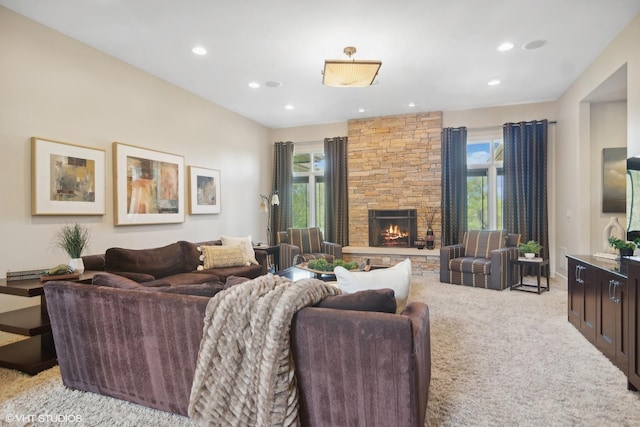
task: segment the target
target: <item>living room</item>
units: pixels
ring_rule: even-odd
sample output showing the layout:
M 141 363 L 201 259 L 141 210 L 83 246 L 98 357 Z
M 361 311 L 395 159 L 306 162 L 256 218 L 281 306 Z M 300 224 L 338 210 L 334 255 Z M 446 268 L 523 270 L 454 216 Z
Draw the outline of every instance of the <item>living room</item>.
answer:
M 67 261 L 65 254 L 56 251 L 51 242 L 56 229 L 63 223 L 77 220 L 91 228 L 90 253 L 101 253 L 113 246 L 140 248 L 159 246 L 179 240 L 196 241 L 217 238 L 222 234 L 238 236 L 252 234 L 256 240 L 265 240 L 265 216 L 259 212 L 259 194 L 270 192 L 273 141 L 308 142 L 339 135 L 350 136 L 352 121 L 274 129 L 261 125 L 0 6 L 0 56 L 4 60 L 0 72 L 0 143 L 3 153 L 0 163 L 5 178 L 0 185 L 3 196 L 0 232 L 5 244 L 0 253 L 0 276 L 9 271 L 45 268 Z M 640 16 L 636 15 L 622 31 L 556 101 L 441 112 L 441 127 L 466 126 L 471 129 L 498 128 L 504 123 L 545 118 L 558 123 L 550 127 L 549 208 L 551 270 L 559 283 L 567 278 L 566 254 L 596 252 L 609 216 L 601 213 L 599 205 L 600 189 L 593 190 L 600 167 L 600 150 L 605 147 L 627 146 L 629 156 L 640 154 L 640 51 L 636 48 L 640 36 Z M 220 215 L 190 215 L 184 223 L 119 227 L 114 227 L 111 143 L 115 141 L 181 155 L 187 164 L 221 170 L 222 206 Z M 91 217 L 31 216 L 31 157 L 29 141 L 32 135 L 106 150 L 106 215 Z M 620 69 L 626 69 L 626 100 L 604 103 L 593 108 L 586 99 Z M 607 116 L 611 113 L 615 116 L 614 123 L 624 122 L 626 140 L 592 141 L 592 116 Z M 16 309 L 27 304 L 20 298 L 1 295 L 0 312 Z

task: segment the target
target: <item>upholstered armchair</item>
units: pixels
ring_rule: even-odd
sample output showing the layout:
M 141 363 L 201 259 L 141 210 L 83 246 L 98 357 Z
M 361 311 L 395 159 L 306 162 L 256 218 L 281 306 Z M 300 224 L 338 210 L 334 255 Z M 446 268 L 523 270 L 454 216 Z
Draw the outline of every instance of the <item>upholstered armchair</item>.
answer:
M 280 248 L 280 270 L 285 269 L 295 265 L 296 257 L 301 256 L 301 262 L 316 258 L 325 258 L 329 262 L 333 262 L 333 260 L 342 258 L 342 247 L 338 244 L 324 241 L 322 233 L 319 228 L 304 228 L 300 229 L 290 228 L 286 231 L 280 231 L 277 235 Z
M 516 283 L 517 278 L 512 270 L 511 260 L 518 258 L 518 247 L 520 240 L 520 234 L 509 234 L 504 230 L 468 230 L 464 235 L 462 244 L 446 246 L 440 249 L 440 281 L 448 283 L 499 290 L 505 289 Z

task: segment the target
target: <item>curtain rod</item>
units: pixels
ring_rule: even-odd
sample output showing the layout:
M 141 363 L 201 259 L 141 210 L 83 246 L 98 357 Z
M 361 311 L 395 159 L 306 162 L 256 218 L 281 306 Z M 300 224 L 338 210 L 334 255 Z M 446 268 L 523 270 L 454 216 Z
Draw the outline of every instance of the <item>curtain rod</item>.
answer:
M 502 125 L 487 126 L 483 127 L 467 128 L 468 131 L 474 131 L 491 130 L 503 128 L 504 124 Z M 557 124 L 557 121 L 548 121 L 548 124 Z M 514 125 L 519 125 L 518 123 L 514 123 Z M 538 124 L 541 121 L 537 121 Z

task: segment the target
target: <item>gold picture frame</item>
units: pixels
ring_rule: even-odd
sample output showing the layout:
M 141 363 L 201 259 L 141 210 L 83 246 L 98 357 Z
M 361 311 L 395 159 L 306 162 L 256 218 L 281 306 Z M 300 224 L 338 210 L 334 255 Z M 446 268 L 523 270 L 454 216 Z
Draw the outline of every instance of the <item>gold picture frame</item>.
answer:
M 105 167 L 106 154 L 105 150 L 36 137 L 31 137 L 32 196 L 31 207 L 32 215 L 104 215 L 106 202 L 105 189 L 106 176 Z
M 178 223 L 184 222 L 184 157 L 177 155 L 134 146 L 117 142 L 113 142 L 114 183 L 114 225 L 132 225 Z
M 195 166 L 189 166 L 189 213 L 193 215 L 196 214 L 219 214 L 221 210 L 221 197 L 220 170 L 209 169 Z

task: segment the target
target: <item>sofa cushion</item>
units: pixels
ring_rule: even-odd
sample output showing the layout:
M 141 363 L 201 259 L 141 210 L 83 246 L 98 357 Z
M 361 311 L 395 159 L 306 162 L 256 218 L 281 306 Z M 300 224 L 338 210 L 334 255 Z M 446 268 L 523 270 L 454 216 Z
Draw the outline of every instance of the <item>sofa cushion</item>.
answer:
M 221 283 L 219 276 L 209 271 L 207 273 L 203 274 L 196 272 L 181 273 L 165 277 L 147 282 L 141 283 L 142 286 L 149 287 L 176 286 L 180 286 L 205 283 Z
M 322 252 L 322 234 L 319 228 L 306 228 L 298 229 L 292 228 L 288 229 L 289 243 L 300 248 L 301 252 L 310 254 Z
M 205 283 L 188 285 L 156 287 L 142 287 L 138 290 L 149 292 L 156 292 L 174 294 L 194 295 L 208 297 L 212 297 L 220 291 L 223 290 L 223 285 L 218 282 L 213 283 Z
M 397 303 L 392 289 L 377 289 L 375 290 L 366 290 L 357 292 L 350 294 L 346 294 L 331 296 L 325 298 L 316 304 L 316 307 L 346 310 L 365 311 L 370 311 L 390 313 L 395 313 L 397 309 Z
M 178 242 L 166 246 L 157 248 L 137 250 L 133 249 L 118 248 L 116 247 L 107 249 L 105 253 L 105 270 L 112 272 L 124 272 L 145 273 L 153 276 L 157 279 L 187 271 L 184 264 L 182 245 Z
M 222 267 L 218 268 L 199 271 L 193 274 L 214 274 L 218 277 L 220 281 L 225 282 L 229 276 L 241 276 L 253 279 L 263 274 L 263 265 L 252 265 L 247 266 L 227 267 Z
M 452 271 L 467 273 L 488 275 L 491 274 L 491 260 L 484 258 L 476 258 L 464 257 L 462 258 L 456 258 L 449 261 L 449 270 Z
M 408 258 L 403 261 L 390 268 L 373 270 L 368 272 L 353 272 L 339 266 L 334 269 L 337 281 L 337 286 L 345 293 L 352 293 L 363 290 L 370 289 L 381 289 L 388 288 L 394 290 L 398 311 L 404 309 L 409 294 L 411 279 L 411 260 Z
M 250 264 L 245 259 L 241 248 L 238 244 L 237 246 L 200 246 L 204 258 L 203 266 L 205 270 L 208 269 L 224 267 L 236 267 Z
M 245 261 L 255 265 L 259 264 L 255 256 L 255 252 L 253 248 L 252 240 L 252 236 L 250 235 L 246 237 L 232 237 L 221 235 L 222 246 L 240 246 L 244 257 Z
M 92 284 L 98 286 L 105 286 L 117 288 L 130 289 L 136 289 L 142 287 L 139 283 L 135 281 L 125 277 L 115 274 L 106 272 L 102 273 L 96 273 L 92 278 Z
M 506 230 L 470 230 L 464 233 L 463 243 L 465 248 L 465 257 L 486 258 L 490 258 L 491 251 L 504 247 L 505 244 Z

